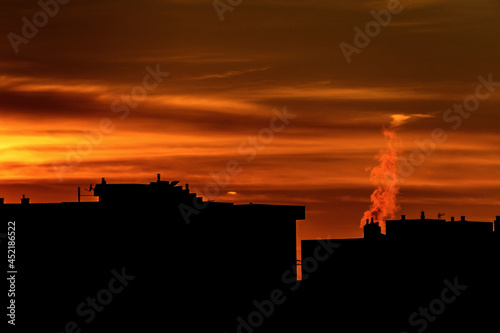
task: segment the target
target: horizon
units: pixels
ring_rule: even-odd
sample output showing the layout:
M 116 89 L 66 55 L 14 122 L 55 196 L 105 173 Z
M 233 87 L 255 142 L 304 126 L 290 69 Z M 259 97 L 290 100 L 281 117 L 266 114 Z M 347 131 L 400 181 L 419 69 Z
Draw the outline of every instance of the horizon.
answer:
M 237 205 L 253 204 L 268 205 L 301 206 L 305 206 L 306 216 L 306 220 L 297 220 L 297 248 L 298 258 L 300 258 L 301 248 L 300 241 L 305 240 L 336 239 L 363 239 L 363 227 L 366 222 L 361 224 L 361 235 L 357 235 L 342 237 L 337 234 L 317 235 L 311 238 L 307 238 L 307 233 L 301 231 L 307 224 L 307 206 L 296 202 L 295 204 L 274 202 L 236 202 L 228 200 L 208 200 L 202 197 L 204 201 L 218 202 L 223 203 L 233 203 Z M 99 203 L 99 197 L 93 194 L 93 189 L 100 183 L 90 184 L 91 191 L 86 187 L 80 187 L 80 198 L 78 198 L 78 187 L 75 188 L 73 197 L 68 200 L 58 201 L 33 201 L 30 195 L 23 194 L 20 199 L 12 203 L 3 199 L 3 204 L 21 204 L 21 199 L 27 198 L 30 205 L 31 204 L 76 203 L 80 202 L 85 203 L 89 202 L 94 203 Z M 437 213 L 437 216 L 430 216 L 426 215 L 424 219 L 431 220 L 439 220 L 446 222 L 460 221 L 460 218 L 464 218 L 465 221 L 472 222 L 488 222 L 493 223 L 498 215 L 483 219 L 477 219 L 464 215 L 449 215 L 448 217 L 443 213 Z M 398 221 L 404 217 L 410 221 L 418 221 L 422 219 L 422 215 L 424 211 L 420 212 L 418 216 L 403 214 L 405 212 L 401 210 L 401 214 L 390 219 L 371 219 L 371 222 L 381 223 L 382 229 L 382 234 L 385 234 L 385 222 L 389 220 Z M 194 191 L 192 185 L 188 183 L 183 183 L 175 181 L 175 185 L 189 190 L 191 194 L 201 194 Z M 129 182 L 127 183 L 109 183 L 106 179 L 106 184 L 132 184 L 147 185 L 156 182 L 151 179 L 150 182 L 138 183 Z M 174 181 L 168 180 L 171 184 Z M 160 177 L 159 173 L 156 177 Z M 160 180 L 165 181 L 165 179 Z

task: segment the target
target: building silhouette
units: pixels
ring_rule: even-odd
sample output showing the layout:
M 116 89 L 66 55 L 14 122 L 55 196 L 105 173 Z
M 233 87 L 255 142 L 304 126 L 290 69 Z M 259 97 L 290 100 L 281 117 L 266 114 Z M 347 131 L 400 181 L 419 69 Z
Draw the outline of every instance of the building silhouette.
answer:
M 178 181 L 163 181 L 158 174 L 156 181 L 145 184 L 112 184 L 103 179 L 94 188 L 92 195 L 99 197 L 99 202 L 81 202 L 79 191 L 78 202 L 48 203 L 42 204 L 32 203 L 24 196 L 20 204 L 6 204 L 0 199 L 1 222 L 16 221 L 16 240 L 18 329 L 51 332 L 78 331 L 84 332 L 145 331 L 179 329 L 188 332 L 208 332 L 247 333 L 296 331 L 303 332 L 418 332 L 497 331 L 499 305 L 491 301 L 500 297 L 500 275 L 498 271 L 500 216 L 493 222 L 429 219 L 422 213 L 420 219 L 386 220 L 386 234 L 382 234 L 380 221 L 366 221 L 363 238 L 349 239 L 301 240 L 301 265 L 296 264 L 296 221 L 305 219 L 305 206 L 299 206 L 208 202 L 190 191 L 189 185 L 180 186 Z M 116 272 L 124 272 L 132 278 L 119 293 L 112 295 L 109 290 L 116 287 Z M 296 269 L 302 270 L 302 281 L 296 281 Z
M 367 219 L 364 228 L 364 239 L 381 239 L 387 237 L 393 239 L 418 240 L 426 240 L 433 239 L 445 242 L 449 240 L 467 238 L 485 238 L 489 237 L 493 234 L 494 228 L 500 221 L 500 216 L 497 216 L 494 222 L 467 221 L 464 215 L 458 221 L 453 217 L 448 221 L 440 219 L 429 219 L 425 217 L 425 212 L 421 212 L 421 219 L 406 219 L 406 215 L 401 215 L 401 219 L 397 220 L 386 220 L 386 235 L 382 234 L 379 222 L 370 221 Z M 500 230 L 500 228 L 494 230 Z
M 17 260 L 19 268 L 19 328 L 36 323 L 37 330 L 48 332 L 64 332 L 64 325 L 71 320 L 75 321 L 84 332 L 117 331 L 121 330 L 152 331 L 161 327 L 172 329 L 181 325 L 185 331 L 199 331 L 208 327 L 221 330 L 231 330 L 237 323 L 236 318 L 244 314 L 255 299 L 264 299 L 281 280 L 283 272 L 296 265 L 296 221 L 305 219 L 305 206 L 299 206 L 208 202 L 189 191 L 189 185 L 180 186 L 178 181 L 163 181 L 158 174 L 157 180 L 148 184 L 112 184 L 103 180 L 95 186 L 93 194 L 99 198 L 99 202 L 29 203 L 29 198 L 23 198 L 21 204 L 0 204 L 0 215 L 5 222 L 15 220 L 17 229 Z M 123 267 L 129 275 L 137 276 L 122 293 L 89 323 L 76 313 L 77 306 L 106 287 L 113 269 L 120 272 Z
M 452 216 L 450 221 L 438 219 L 426 219 L 423 211 L 420 219 L 406 219 L 406 215 L 402 215 L 400 220 L 386 220 L 386 233 L 388 237 L 411 239 L 424 239 L 435 238 L 440 240 L 444 240 L 458 238 L 470 238 L 475 237 L 482 238 L 487 237 L 493 233 L 493 222 L 489 222 L 467 221 L 463 215 L 460 220 L 456 220 Z
M 386 234 L 382 234 L 379 223 L 372 220 L 365 222 L 363 239 L 302 240 L 302 272 L 308 275 L 307 292 L 302 293 L 298 302 L 309 305 L 300 308 L 300 318 L 308 318 L 297 324 L 313 331 L 320 331 L 333 322 L 331 314 L 337 314 L 334 327 L 347 327 L 346 332 L 374 331 L 395 332 L 432 332 L 485 331 L 499 328 L 498 317 L 499 306 L 491 304 L 490 300 L 500 296 L 500 273 L 496 267 L 500 253 L 499 216 L 492 222 L 469 221 L 463 216 L 458 220 L 427 219 L 423 211 L 419 219 L 407 219 L 403 214 L 399 220 L 386 220 Z M 314 258 L 317 251 L 325 241 L 336 243 L 338 247 L 327 262 L 318 262 L 318 269 L 307 271 L 304 265 L 306 258 Z M 449 284 L 455 284 L 464 289 L 456 291 L 461 296 L 454 298 L 453 302 L 446 303 L 441 297 L 450 291 Z M 330 297 L 331 302 L 319 302 L 321 296 Z

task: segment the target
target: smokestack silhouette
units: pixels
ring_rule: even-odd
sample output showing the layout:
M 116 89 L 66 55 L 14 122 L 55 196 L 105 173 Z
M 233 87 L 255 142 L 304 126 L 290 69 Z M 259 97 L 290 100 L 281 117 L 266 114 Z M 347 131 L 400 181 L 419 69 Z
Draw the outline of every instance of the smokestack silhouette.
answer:
M 394 219 L 400 207 L 397 201 L 397 196 L 399 192 L 398 179 L 398 151 L 395 144 L 396 138 L 396 134 L 394 130 L 384 129 L 383 132 L 384 136 L 387 140 L 387 148 L 379 152 L 378 157 L 379 165 L 375 167 L 371 170 L 370 179 L 373 184 L 377 186 L 371 196 L 371 206 L 364 214 L 362 218 L 360 227 L 363 227 L 365 219 L 373 219 L 379 222 L 383 232 L 385 232 L 385 220 L 390 219 Z

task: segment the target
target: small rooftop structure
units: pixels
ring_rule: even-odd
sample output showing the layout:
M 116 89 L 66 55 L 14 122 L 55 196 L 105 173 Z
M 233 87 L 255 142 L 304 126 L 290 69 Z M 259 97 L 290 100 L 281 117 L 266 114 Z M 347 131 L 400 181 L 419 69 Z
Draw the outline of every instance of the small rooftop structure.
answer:
M 466 220 L 465 216 L 461 216 L 461 220 L 457 221 L 452 216 L 450 221 L 439 219 L 429 219 L 425 217 L 425 213 L 422 211 L 420 219 L 406 219 L 406 215 L 401 215 L 401 219 L 397 220 L 386 220 L 386 234 L 388 238 L 411 239 L 421 239 L 438 238 L 447 239 L 461 237 L 476 237 L 485 236 L 493 233 L 493 222 L 488 222 L 470 221 Z
M 179 181 L 162 181 L 158 173 L 156 182 L 150 182 L 150 184 L 108 184 L 103 177 L 101 183 L 96 185 L 94 191 L 94 196 L 99 197 L 99 202 L 106 203 L 124 203 L 128 202 L 143 203 L 154 203 L 159 201 L 172 203 L 191 202 L 194 200 L 201 203 L 203 198 L 198 198 L 195 193 L 190 193 L 188 184 L 186 184 L 185 190 L 182 186 L 178 186 Z
M 381 228 L 379 224 L 379 222 L 374 222 L 373 216 L 370 221 L 366 218 L 366 223 L 363 229 L 364 231 L 364 238 L 367 239 L 378 239 L 382 237 Z

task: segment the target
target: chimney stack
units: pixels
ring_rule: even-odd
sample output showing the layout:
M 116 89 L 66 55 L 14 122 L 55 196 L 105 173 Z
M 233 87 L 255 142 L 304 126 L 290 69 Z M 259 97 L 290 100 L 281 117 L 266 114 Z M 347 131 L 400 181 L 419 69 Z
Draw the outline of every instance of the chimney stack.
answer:
M 186 189 L 189 193 L 189 184 L 185 184 Z
M 369 223 L 369 219 L 366 219 L 366 225 L 370 224 Z
M 421 220 L 424 220 L 425 218 L 425 213 L 423 210 L 421 213 Z
M 451 217 L 451 222 L 455 222 L 455 221 L 454 217 Z
M 160 182 L 160 173 L 158 173 L 157 176 L 157 182 Z
M 372 222 L 368 223 L 369 219 L 366 219 L 367 224 L 365 225 L 363 229 L 364 235 L 364 239 L 376 239 L 380 238 L 381 234 L 381 227 L 380 227 L 378 222 L 374 223 L 374 219 L 375 218 L 371 217 L 371 221 Z
M 401 215 L 401 220 L 403 220 L 403 222 L 406 218 L 406 216 L 405 215 Z
M 23 196 L 21 200 L 21 204 L 25 205 L 28 204 L 29 204 L 29 200 L 30 200 L 29 198 L 25 198 L 25 197 L 24 193 Z
M 461 222 L 465 222 L 465 216 L 461 216 Z

